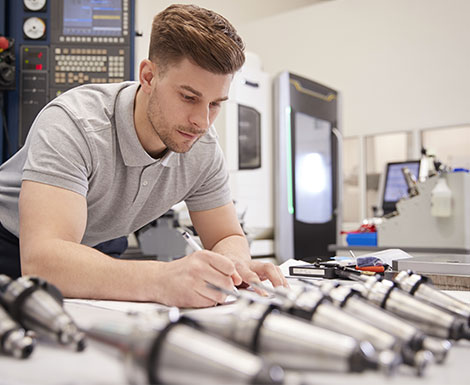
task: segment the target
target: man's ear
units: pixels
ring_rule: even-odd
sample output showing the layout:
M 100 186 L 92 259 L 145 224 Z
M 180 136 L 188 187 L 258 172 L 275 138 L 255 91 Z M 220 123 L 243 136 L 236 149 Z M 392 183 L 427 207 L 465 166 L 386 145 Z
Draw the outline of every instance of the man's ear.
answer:
M 156 75 L 156 65 L 148 59 L 144 59 L 140 64 L 139 69 L 139 80 L 141 85 L 141 89 L 142 89 L 144 93 L 149 94 L 151 93 L 152 85 L 152 81 Z

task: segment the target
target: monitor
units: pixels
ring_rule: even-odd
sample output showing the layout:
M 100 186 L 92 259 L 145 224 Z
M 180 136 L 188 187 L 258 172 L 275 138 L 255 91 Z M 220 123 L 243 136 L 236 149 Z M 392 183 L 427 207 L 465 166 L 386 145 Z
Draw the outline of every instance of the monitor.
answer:
M 64 0 L 63 7 L 63 36 L 122 36 L 123 29 L 122 26 L 123 21 L 122 18 L 122 0 Z
M 406 167 L 410 170 L 411 173 L 418 181 L 420 162 L 419 160 L 412 160 L 414 161 L 395 162 L 387 163 L 386 168 L 382 207 L 384 216 L 396 210 L 396 203 L 402 198 L 408 197 L 408 188 L 402 169 Z

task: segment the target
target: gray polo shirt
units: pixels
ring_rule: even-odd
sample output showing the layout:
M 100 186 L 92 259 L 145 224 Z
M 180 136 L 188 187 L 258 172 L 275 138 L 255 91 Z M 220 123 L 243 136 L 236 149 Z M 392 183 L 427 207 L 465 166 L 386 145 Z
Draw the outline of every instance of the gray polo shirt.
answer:
M 138 83 L 126 82 L 117 84 L 82 86 L 69 91 L 55 99 L 42 110 L 34 122 L 24 147 L 8 161 L 0 166 L 0 221 L 5 228 L 17 236 L 19 232 L 18 201 L 21 180 L 30 180 L 68 189 L 86 197 L 88 210 L 87 226 L 82 243 L 91 246 L 110 239 L 129 234 L 162 215 L 176 203 L 184 201 L 190 211 L 207 210 L 227 204 L 231 199 L 228 183 L 228 173 L 225 167 L 223 155 L 216 139 L 216 134 L 213 127 L 187 153 L 181 154 L 169 152 L 162 158 L 157 160 L 149 156 L 143 148 L 136 134 L 133 116 L 133 109 Z

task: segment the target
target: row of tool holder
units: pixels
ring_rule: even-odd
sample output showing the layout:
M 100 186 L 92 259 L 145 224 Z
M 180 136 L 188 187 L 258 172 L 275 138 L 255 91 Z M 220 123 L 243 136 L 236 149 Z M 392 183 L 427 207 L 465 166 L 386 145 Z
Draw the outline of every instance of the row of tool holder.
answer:
M 242 290 L 233 293 L 238 301 L 219 314 L 204 310 L 182 312 L 175 308 L 152 312 L 129 315 L 124 321 L 98 322 L 81 330 L 64 309 L 61 293 L 54 286 L 39 278 L 23 277 L 14 280 L 0 274 L 0 352 L 20 358 L 26 358 L 32 353 L 37 339 L 48 338 L 79 351 L 85 350 L 86 336 L 98 346 L 121 352 L 128 382 L 132 384 L 179 384 L 196 383 L 213 384 L 284 383 L 285 372 L 360 372 L 375 370 L 391 377 L 400 365 L 410 366 L 419 376 L 424 375 L 429 364 L 443 364 L 455 340 L 470 339 L 470 305 L 436 289 L 426 277 L 409 271 L 400 271 L 392 281 L 378 276 L 358 276 L 354 284 L 328 280 L 308 280 L 289 289 L 263 287 L 270 295 L 263 298 L 252 291 Z

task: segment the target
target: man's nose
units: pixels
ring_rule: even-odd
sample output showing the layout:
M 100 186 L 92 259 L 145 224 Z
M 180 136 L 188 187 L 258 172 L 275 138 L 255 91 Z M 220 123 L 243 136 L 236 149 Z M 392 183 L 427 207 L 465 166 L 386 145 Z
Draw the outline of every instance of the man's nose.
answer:
M 208 106 L 200 105 L 194 107 L 189 118 L 191 124 L 196 127 L 200 129 L 204 129 L 204 130 L 208 128 L 210 124 L 210 111 Z

